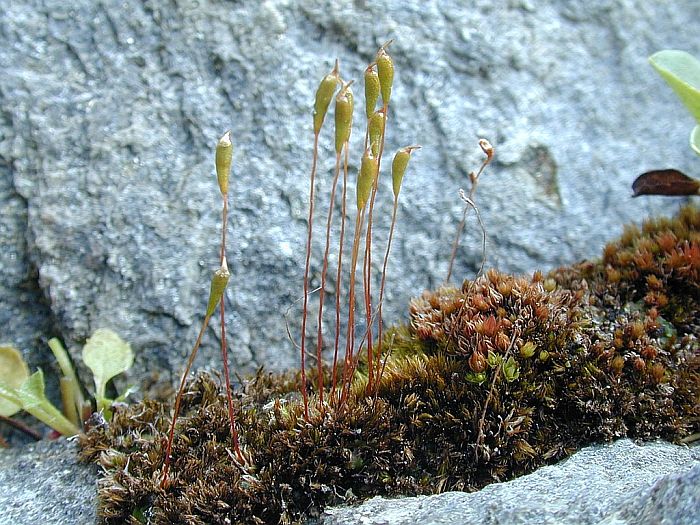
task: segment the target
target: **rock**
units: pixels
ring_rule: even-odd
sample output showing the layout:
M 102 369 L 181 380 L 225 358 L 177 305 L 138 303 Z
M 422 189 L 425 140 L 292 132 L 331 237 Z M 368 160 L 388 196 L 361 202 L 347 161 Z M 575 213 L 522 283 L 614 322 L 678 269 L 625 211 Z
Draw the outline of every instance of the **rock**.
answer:
M 344 77 L 357 79 L 382 42 L 396 38 L 390 49 L 397 67 L 387 151 L 412 143 L 423 144 L 405 178 L 384 309 L 387 322 L 404 319 L 408 299 L 444 280 L 455 229 L 463 211 L 457 192 L 482 159 L 476 140 L 483 135 L 494 143 L 498 155 L 480 183 L 477 199 L 488 233 L 487 262 L 505 271 L 530 272 L 592 256 L 629 221 L 676 208 L 678 200 L 629 199 L 631 181 L 643 170 L 671 166 L 690 172 L 696 160 L 687 145 L 691 119 L 646 62 L 646 56 L 663 47 L 678 47 L 700 56 L 700 43 L 685 36 L 700 16 L 692 0 L 667 3 L 593 1 L 584 4 L 514 1 L 497 10 L 490 2 L 339 2 L 335 0 L 171 3 L 164 0 L 118 2 L 17 0 L 5 6 L 0 27 L 0 190 L 3 213 L 0 295 L 5 340 L 20 345 L 34 367 L 51 356 L 39 337 L 62 336 L 77 359 L 83 340 L 99 327 L 110 327 L 131 343 L 139 356 L 128 382 L 137 383 L 154 371 L 177 375 L 200 327 L 212 270 L 217 266 L 220 206 L 213 169 L 213 147 L 227 128 L 233 129 L 234 154 L 228 258 L 232 273 L 227 312 L 235 371 L 250 371 L 261 364 L 277 369 L 296 366 L 296 351 L 287 339 L 283 314 L 291 304 L 290 329 L 298 339 L 309 171 L 311 160 L 310 109 L 316 84 L 339 56 Z M 312 289 L 320 284 L 323 221 L 333 162 L 328 135 L 323 134 L 318 189 L 320 197 L 312 262 Z M 459 252 L 455 275 L 472 277 L 481 259 L 479 230 L 471 218 Z M 207 333 L 196 366 L 219 367 L 216 319 Z M 378 273 L 387 232 L 378 218 L 373 264 Z M 389 181 L 384 177 L 376 217 L 390 214 Z M 352 177 L 356 171 L 362 133 L 359 123 L 353 137 Z
M 668 475 L 660 479 L 651 487 L 639 490 L 620 505 L 620 509 L 602 522 L 601 525 L 629 525 L 633 524 L 650 525 L 662 524 L 689 525 L 697 524 L 700 520 L 700 468 L 700 464 L 696 464 L 689 470 L 681 473 Z
M 694 524 L 700 522 L 700 448 L 689 449 L 659 442 L 639 446 L 627 439 L 612 444 L 587 447 L 559 464 L 542 468 L 532 474 L 504 483 L 490 485 L 476 493 L 449 492 L 433 496 L 395 499 L 374 498 L 359 506 L 328 509 L 320 521 L 325 525 L 396 525 L 420 523 L 425 525 L 456 524 L 483 525 L 505 523 L 516 525 L 538 524 L 575 525 L 617 525 Z
M 0 451 L 0 523 L 16 525 L 83 525 L 94 524 L 96 520 L 96 506 L 97 470 L 95 466 L 78 464 L 76 445 L 63 439 L 53 442 L 45 441 L 19 448 Z

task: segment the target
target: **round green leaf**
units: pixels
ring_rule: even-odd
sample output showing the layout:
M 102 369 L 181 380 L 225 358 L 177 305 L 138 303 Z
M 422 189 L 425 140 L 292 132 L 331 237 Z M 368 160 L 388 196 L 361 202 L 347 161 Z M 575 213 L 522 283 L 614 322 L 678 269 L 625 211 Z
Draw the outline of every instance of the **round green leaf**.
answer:
M 17 349 L 11 346 L 0 346 L 0 384 L 6 390 L 11 392 L 17 389 L 29 376 L 29 370 L 26 363 Z M 8 417 L 13 415 L 21 409 L 21 406 L 0 397 L 0 415 Z
M 98 401 L 105 398 L 105 391 L 107 382 L 117 375 L 126 371 L 133 365 L 134 355 L 130 345 L 122 340 L 116 333 L 108 329 L 97 329 L 87 341 L 83 349 L 82 356 L 84 362 L 93 372 L 96 390 L 95 396 Z

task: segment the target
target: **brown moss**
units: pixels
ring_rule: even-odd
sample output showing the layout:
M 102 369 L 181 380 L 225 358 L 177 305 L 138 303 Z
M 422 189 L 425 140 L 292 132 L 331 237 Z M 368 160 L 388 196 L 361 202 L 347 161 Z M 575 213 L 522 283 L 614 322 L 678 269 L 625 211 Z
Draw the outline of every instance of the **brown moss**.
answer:
M 159 486 L 170 407 L 150 401 L 117 410 L 110 425 L 97 421 L 81 444 L 83 460 L 99 462 L 106 470 L 100 485 L 100 513 L 103 523 L 292 523 L 316 516 L 328 505 L 355 502 L 374 495 L 422 494 L 451 490 L 475 490 L 491 482 L 507 480 L 567 456 L 584 445 L 623 437 L 679 440 L 700 430 L 700 346 L 698 342 L 698 211 L 688 207 L 676 220 L 661 220 L 626 229 L 620 241 L 606 246 L 603 259 L 527 278 L 492 272 L 459 288 L 441 288 L 410 303 L 410 325 L 387 330 L 384 350 L 391 353 L 376 393 L 366 397 L 361 373 L 349 401 L 341 408 L 312 413 L 307 424 L 293 375 L 256 374 L 235 394 L 245 465 L 236 461 L 231 449 L 226 404 L 217 380 L 201 375 L 188 386 L 175 442 L 170 484 L 163 490 Z

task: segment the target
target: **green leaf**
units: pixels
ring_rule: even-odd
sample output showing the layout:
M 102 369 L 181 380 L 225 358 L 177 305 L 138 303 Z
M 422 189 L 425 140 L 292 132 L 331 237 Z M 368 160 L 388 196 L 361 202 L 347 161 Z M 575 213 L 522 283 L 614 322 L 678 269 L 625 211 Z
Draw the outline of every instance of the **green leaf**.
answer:
M 83 361 L 93 372 L 96 390 L 95 397 L 99 407 L 104 404 L 106 387 L 107 382 L 117 375 L 126 371 L 133 365 L 134 355 L 130 345 L 122 340 L 116 333 L 108 329 L 97 329 L 86 343 L 82 352 Z
M 652 55 L 649 59 L 650 63 L 671 87 L 696 120 L 700 125 L 700 62 L 687 52 L 676 50 L 663 50 Z
M 16 390 L 17 395 L 21 402 L 24 409 L 28 411 L 33 408 L 40 406 L 42 403 L 47 402 L 44 391 L 44 381 L 43 372 L 39 369 L 25 380 Z
M 14 411 L 10 413 L 5 417 L 9 417 L 21 409 L 21 402 L 17 396 L 15 389 L 8 388 L 0 382 L 0 406 L 6 406 L 11 407 Z M 14 406 L 19 407 L 17 410 L 14 410 Z M 2 415 L 6 415 L 4 412 Z
M 21 409 L 21 405 L 7 398 L 14 396 L 14 392 L 29 376 L 29 370 L 20 352 L 15 348 L 11 346 L 0 346 L 0 415 L 8 417 L 13 415 Z
M 62 434 L 68 436 L 79 434 L 80 430 L 68 420 L 63 415 L 58 409 L 51 404 L 45 396 L 44 389 L 44 381 L 43 372 L 39 369 L 22 383 L 22 384 L 16 391 L 17 398 L 21 401 L 22 408 L 41 421 Z

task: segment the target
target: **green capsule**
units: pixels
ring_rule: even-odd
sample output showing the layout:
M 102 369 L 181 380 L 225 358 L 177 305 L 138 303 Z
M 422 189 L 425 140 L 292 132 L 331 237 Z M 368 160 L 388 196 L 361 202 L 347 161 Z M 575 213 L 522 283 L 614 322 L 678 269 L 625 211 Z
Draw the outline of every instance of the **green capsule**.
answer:
M 211 316 L 215 310 L 221 299 L 227 286 L 230 276 L 225 257 L 224 258 L 221 267 L 215 271 L 211 282 L 209 299 L 206 314 L 207 316 Z
M 365 91 L 366 115 L 368 119 L 373 115 L 380 93 L 380 83 L 378 74 L 372 65 L 369 65 L 365 71 L 364 76 Z
M 357 205 L 358 211 L 363 210 L 368 200 L 375 180 L 378 174 L 378 159 L 372 155 L 369 147 L 365 152 L 362 158 L 360 172 L 358 176 L 356 194 L 357 192 Z
M 229 130 L 222 136 L 216 146 L 215 159 L 216 173 L 219 186 L 222 195 L 226 195 L 228 191 L 229 178 L 231 169 L 232 157 L 233 149 L 231 137 L 231 131 Z
M 420 146 L 408 146 L 397 151 L 392 162 L 392 182 L 394 195 L 397 200 L 398 198 L 404 174 L 410 158 L 410 156 L 413 150 L 420 149 Z
M 385 128 L 386 115 L 383 110 L 378 110 L 372 114 L 369 120 L 368 125 L 369 143 L 371 147 L 373 156 L 377 156 L 379 151 L 383 132 Z
M 314 125 L 314 133 L 319 134 L 329 106 L 340 80 L 338 72 L 338 63 L 337 59 L 334 69 L 322 79 L 316 92 L 313 115 Z
M 390 100 L 392 87 L 393 84 L 394 72 L 393 60 L 391 58 L 386 52 L 384 48 L 381 48 L 378 53 L 376 59 L 382 99 L 384 104 L 388 105 Z
M 336 153 L 340 153 L 345 143 L 350 139 L 354 106 L 354 99 L 352 91 L 350 88 L 352 81 L 346 83 L 336 97 L 335 116 L 335 145 Z

